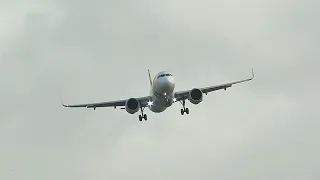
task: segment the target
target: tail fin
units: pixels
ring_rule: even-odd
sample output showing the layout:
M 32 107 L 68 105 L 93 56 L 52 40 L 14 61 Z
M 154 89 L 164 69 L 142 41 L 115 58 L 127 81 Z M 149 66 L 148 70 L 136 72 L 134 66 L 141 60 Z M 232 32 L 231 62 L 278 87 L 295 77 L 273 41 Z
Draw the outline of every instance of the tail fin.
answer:
M 151 87 L 152 85 L 152 78 L 151 80 L 150 70 L 148 69 L 149 78 L 150 84 Z

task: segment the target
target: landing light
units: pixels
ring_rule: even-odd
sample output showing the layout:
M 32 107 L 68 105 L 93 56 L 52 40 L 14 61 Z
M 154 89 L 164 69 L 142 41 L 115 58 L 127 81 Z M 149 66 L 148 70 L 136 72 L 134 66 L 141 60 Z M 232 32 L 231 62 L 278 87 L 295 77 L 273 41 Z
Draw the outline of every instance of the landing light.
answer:
M 154 104 L 152 103 L 154 102 L 150 101 L 148 102 L 148 106 L 150 106 Z
M 176 102 L 176 98 L 173 98 L 173 102 Z

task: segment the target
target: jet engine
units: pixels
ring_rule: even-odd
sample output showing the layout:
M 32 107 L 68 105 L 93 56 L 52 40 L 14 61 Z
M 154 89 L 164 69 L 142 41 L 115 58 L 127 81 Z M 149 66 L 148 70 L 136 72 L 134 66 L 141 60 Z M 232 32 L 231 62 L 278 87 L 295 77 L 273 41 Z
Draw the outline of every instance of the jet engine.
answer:
M 189 93 L 189 101 L 194 104 L 200 104 L 198 103 L 202 102 L 203 98 L 203 93 L 200 89 L 196 88 L 192 89 Z
M 128 113 L 133 114 L 137 112 L 138 110 L 139 112 L 140 104 L 138 100 L 134 98 L 131 98 L 127 100 L 125 104 L 125 108 Z

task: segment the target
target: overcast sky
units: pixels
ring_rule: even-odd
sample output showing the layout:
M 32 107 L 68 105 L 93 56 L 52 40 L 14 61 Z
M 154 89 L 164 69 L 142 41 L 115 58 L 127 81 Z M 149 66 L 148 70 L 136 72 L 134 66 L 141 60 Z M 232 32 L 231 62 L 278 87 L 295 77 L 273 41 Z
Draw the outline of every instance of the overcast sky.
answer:
M 223 0 L 194 1 L 178 0 L 138 0 L 134 1 L 118 0 L 0 0 L 0 180 L 103 180 L 107 179 L 172 180 L 214 179 L 229 180 L 315 180 L 320 178 L 319 103 L 319 58 L 320 24 L 319 1 L 315 0 Z M 150 68 L 153 75 L 162 70 L 169 70 L 176 79 L 176 91 L 218 84 L 250 77 L 253 66 L 256 76 L 253 81 L 233 86 L 226 91 L 219 91 L 208 94 L 199 105 L 186 104 L 191 114 L 181 116 L 179 102 L 159 115 L 146 110 L 148 121 L 139 122 L 137 114 L 131 115 L 122 110 L 110 108 L 92 109 L 70 109 L 61 107 L 61 98 L 67 104 L 114 100 L 148 95 L 149 89 L 147 69 Z

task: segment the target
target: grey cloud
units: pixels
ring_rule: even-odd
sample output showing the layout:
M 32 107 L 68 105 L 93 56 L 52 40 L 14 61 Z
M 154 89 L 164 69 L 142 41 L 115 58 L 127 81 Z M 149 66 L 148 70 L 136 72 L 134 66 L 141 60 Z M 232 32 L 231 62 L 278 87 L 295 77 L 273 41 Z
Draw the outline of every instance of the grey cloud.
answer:
M 319 24 L 315 19 L 320 15 L 315 8 L 316 1 L 245 1 L 240 3 L 233 1 L 127 1 L 34 1 L 0 1 L 1 15 L 0 29 L 0 95 L 0 179 L 196 179 L 318 179 L 319 153 L 318 131 L 317 94 L 319 89 L 317 68 L 319 33 Z M 149 94 L 147 68 L 151 69 L 153 76 L 157 71 L 170 70 L 177 80 L 177 90 L 222 83 L 250 76 L 250 68 L 255 67 L 256 79 L 248 83 L 234 86 L 227 91 L 216 92 L 209 94 L 199 106 L 188 105 L 192 113 L 188 116 L 180 116 L 178 103 L 162 114 L 153 114 L 147 111 L 150 120 L 140 123 L 135 115 L 129 115 L 124 111 L 109 109 L 99 109 L 95 111 L 84 109 L 65 109 L 61 107 L 60 98 L 67 103 L 76 103 L 112 100 Z

